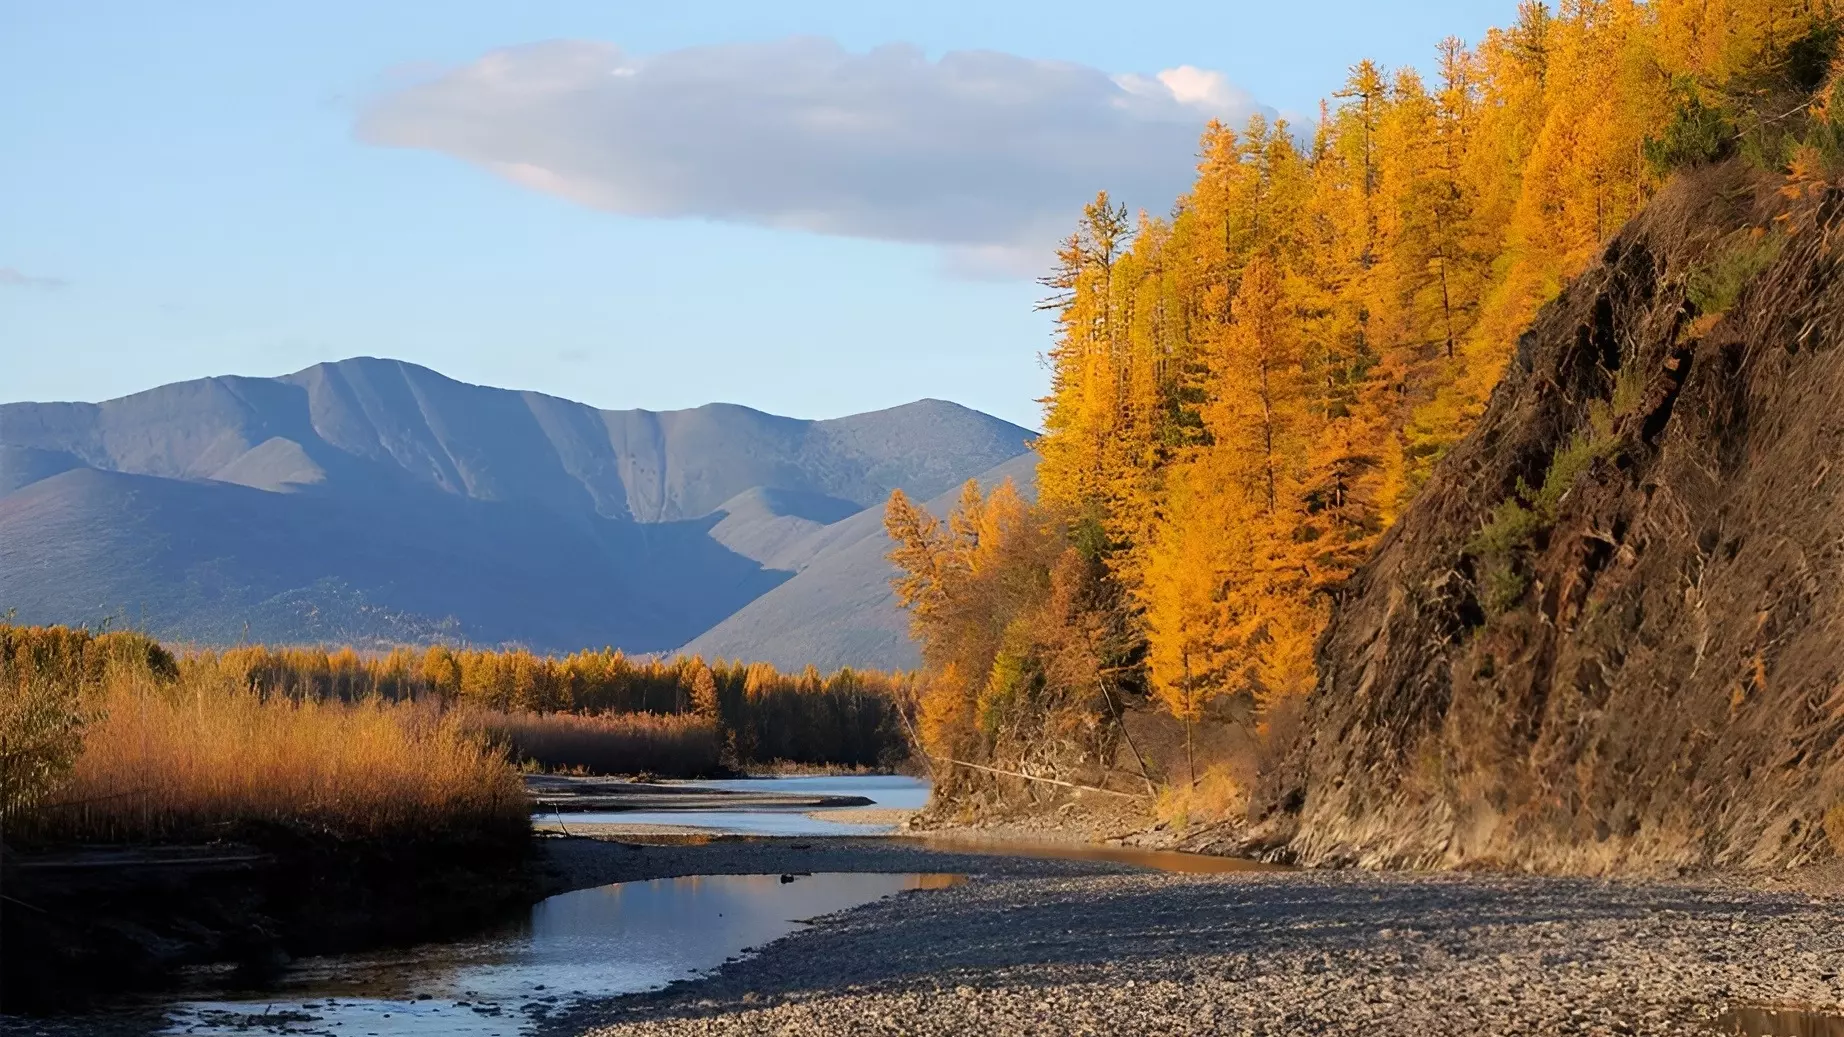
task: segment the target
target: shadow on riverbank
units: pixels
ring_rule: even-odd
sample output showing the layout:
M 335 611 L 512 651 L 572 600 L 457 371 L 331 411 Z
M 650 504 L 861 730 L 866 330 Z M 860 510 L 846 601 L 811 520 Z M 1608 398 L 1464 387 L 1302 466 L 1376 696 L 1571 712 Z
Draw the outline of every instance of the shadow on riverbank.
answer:
M 100 846 L 7 851 L 0 860 L 0 1011 L 41 1012 L 93 1004 L 123 992 L 162 988 L 183 967 L 222 964 L 254 978 L 282 967 L 290 958 L 461 934 L 524 907 L 538 895 L 533 846 L 524 830 L 431 835 L 416 840 L 361 842 L 279 826 L 248 825 L 222 841 L 202 845 Z

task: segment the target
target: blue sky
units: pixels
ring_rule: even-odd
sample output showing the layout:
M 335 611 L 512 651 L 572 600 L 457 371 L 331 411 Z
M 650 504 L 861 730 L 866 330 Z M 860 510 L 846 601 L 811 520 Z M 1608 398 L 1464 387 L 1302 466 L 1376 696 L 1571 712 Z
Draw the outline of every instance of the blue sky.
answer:
M 1441 36 L 1475 39 L 1513 13 L 1516 0 L 1229 2 L 1122 5 L 1081 2 L 679 2 L 172 3 L 0 0 L 0 341 L 0 400 L 104 399 L 170 381 L 221 373 L 269 375 L 351 355 L 397 356 L 466 380 L 543 391 L 608 407 L 677 408 L 720 399 L 802 417 L 830 417 L 935 395 L 1035 425 L 1050 324 L 1032 309 L 1041 244 L 1077 188 L 1158 194 L 1185 177 L 1184 143 L 1208 114 L 1309 113 L 1358 58 L 1424 66 Z M 969 81 L 1007 93 L 1011 124 L 966 92 Z M 1027 186 L 1042 177 L 1059 182 L 1039 198 Z

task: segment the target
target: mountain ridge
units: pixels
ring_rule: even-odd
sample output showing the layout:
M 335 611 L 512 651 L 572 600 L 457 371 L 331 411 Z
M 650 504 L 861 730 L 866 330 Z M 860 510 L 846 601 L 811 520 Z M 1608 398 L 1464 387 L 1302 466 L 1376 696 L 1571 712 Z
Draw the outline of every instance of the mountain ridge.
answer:
M 543 393 L 472 385 L 402 361 L 353 357 L 270 379 L 226 375 L 175 383 L 99 403 L 0 404 L 0 604 L 33 621 L 86 622 L 121 614 L 175 640 L 217 644 L 247 636 L 264 640 L 394 642 L 404 630 L 442 632 L 428 637 L 564 650 L 609 644 L 639 652 L 681 646 L 795 574 L 829 548 L 826 529 L 880 504 L 894 488 L 928 499 L 1025 452 L 1031 431 L 947 401 L 928 400 L 830 420 L 791 419 L 730 403 L 671 411 L 606 411 Z M 288 617 L 324 614 L 351 618 L 332 626 Z M 887 656 L 852 658 L 861 667 L 892 662 Z

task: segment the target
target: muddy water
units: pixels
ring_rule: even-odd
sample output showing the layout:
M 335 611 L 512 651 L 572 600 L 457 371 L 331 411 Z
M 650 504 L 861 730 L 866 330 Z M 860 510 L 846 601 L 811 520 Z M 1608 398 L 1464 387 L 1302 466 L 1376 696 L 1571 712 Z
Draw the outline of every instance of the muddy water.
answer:
M 510 1037 L 526 1031 L 536 1020 L 581 998 L 640 992 L 707 971 L 804 926 L 806 919 L 858 906 L 904 890 L 939 888 L 961 880 L 951 875 L 818 874 L 806 876 L 715 876 L 623 883 L 558 895 L 537 904 L 522 923 L 466 941 L 417 947 L 395 952 L 304 960 L 289 969 L 271 990 L 207 996 L 170 1005 L 168 1034 L 194 1034 L 461 1035 L 465 1037 Z

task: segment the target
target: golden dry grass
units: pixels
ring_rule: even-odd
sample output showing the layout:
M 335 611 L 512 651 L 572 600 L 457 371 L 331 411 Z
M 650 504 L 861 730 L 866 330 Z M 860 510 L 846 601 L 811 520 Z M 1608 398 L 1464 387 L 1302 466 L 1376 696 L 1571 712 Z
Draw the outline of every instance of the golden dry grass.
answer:
M 1247 792 L 1236 779 L 1230 766 L 1218 763 L 1202 771 L 1195 782 L 1174 782 L 1161 788 L 1155 806 L 1155 815 L 1180 829 L 1194 823 L 1207 823 L 1229 819 L 1246 810 Z
M 893 677 L 852 674 L 786 676 L 764 666 L 706 665 L 700 660 L 632 661 L 613 651 L 546 660 L 523 652 L 399 651 L 369 659 L 350 650 L 246 648 L 178 656 L 140 634 L 0 625 L 0 816 L 9 839 L 94 842 L 212 837 L 256 824 L 356 838 L 527 829 L 527 805 L 516 767 L 692 778 L 722 772 L 724 758 L 795 760 L 808 765 L 865 765 L 895 755 L 901 744 Z
M 404 703 L 314 701 L 262 695 L 209 668 L 191 667 L 175 679 L 145 667 L 110 666 L 70 688 L 88 717 L 81 754 L 41 802 L 8 819 L 8 836 L 51 841 L 137 841 L 208 836 L 255 823 L 352 838 L 524 828 L 528 806 L 519 777 L 506 757 L 464 726 L 460 719 L 429 706 Z M 15 695 L 26 687 L 24 666 L 0 667 L 0 694 Z

